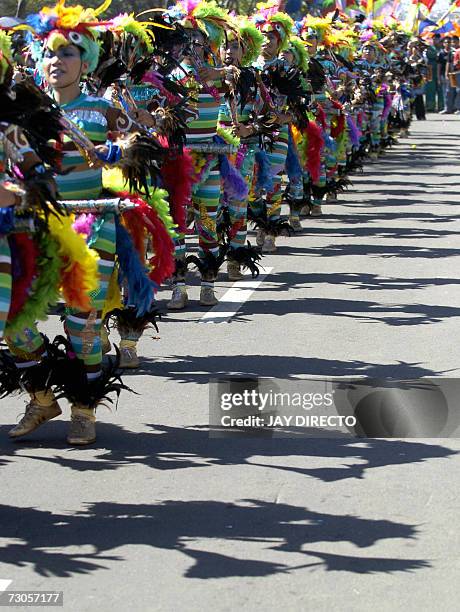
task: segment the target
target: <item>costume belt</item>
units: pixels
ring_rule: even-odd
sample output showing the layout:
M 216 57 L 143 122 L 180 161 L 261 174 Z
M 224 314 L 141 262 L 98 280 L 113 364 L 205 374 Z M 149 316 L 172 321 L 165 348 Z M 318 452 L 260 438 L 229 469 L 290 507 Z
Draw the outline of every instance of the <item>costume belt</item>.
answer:
M 207 154 L 214 154 L 231 155 L 237 152 L 238 148 L 233 145 L 226 143 L 217 143 L 211 142 L 209 143 L 187 143 L 186 147 L 191 151 L 199 152 Z
M 121 214 L 127 210 L 136 208 L 137 205 L 128 199 L 118 198 L 108 198 L 104 199 L 71 200 L 60 200 L 59 204 L 63 206 L 69 213 L 109 213 Z

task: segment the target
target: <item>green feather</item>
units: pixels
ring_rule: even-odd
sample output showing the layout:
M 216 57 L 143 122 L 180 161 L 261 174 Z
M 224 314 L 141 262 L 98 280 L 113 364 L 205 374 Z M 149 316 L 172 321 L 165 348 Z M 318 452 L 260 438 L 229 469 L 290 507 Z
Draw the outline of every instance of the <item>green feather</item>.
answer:
M 12 336 L 17 334 L 21 335 L 25 329 L 34 325 L 36 321 L 43 321 L 47 319 L 47 315 L 50 305 L 56 304 L 59 298 L 60 271 L 62 263 L 58 253 L 58 244 L 50 235 L 40 232 L 37 237 L 39 250 L 40 254 L 37 261 L 38 275 L 32 284 L 31 293 L 20 312 L 10 321 L 7 324 L 6 335 Z
M 251 22 L 244 18 L 238 18 L 238 33 L 242 40 L 242 45 L 244 49 L 243 57 L 241 62 L 242 66 L 249 66 L 259 57 L 264 38 L 263 35 Z

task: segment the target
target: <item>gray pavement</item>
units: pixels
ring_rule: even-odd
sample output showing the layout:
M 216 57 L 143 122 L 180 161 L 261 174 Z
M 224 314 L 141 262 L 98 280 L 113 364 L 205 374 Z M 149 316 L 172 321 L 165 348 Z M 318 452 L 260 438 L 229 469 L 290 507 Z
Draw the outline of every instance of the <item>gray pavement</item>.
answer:
M 254 610 L 458 610 L 459 593 L 459 506 L 460 444 L 459 440 L 300 439 L 296 438 L 208 439 L 208 380 L 217 374 L 254 375 L 291 379 L 356 376 L 411 378 L 430 376 L 457 377 L 460 371 L 458 336 L 460 309 L 459 118 L 430 116 L 427 122 L 414 122 L 411 136 L 354 179 L 354 186 L 337 204 L 326 206 L 324 218 L 304 220 L 302 234 L 280 240 L 278 253 L 263 260 L 271 271 L 234 316 L 219 323 L 200 321 L 207 310 L 198 306 L 197 278 L 193 278 L 190 310 L 165 316 L 158 336 L 153 331 L 142 340 L 139 353 L 145 357 L 141 369 L 126 378 L 138 395 L 124 394 L 116 411 L 99 410 L 98 442 L 89 449 L 70 449 L 64 443 L 69 410 L 21 443 L 10 443 L 5 434 L 23 408 L 23 399 L 3 400 L 0 415 L 0 580 L 12 580 L 9 590 L 64 590 L 65 610 Z M 51 333 L 60 329 L 54 316 L 42 328 Z M 232 286 L 223 279 L 217 284 L 219 298 Z M 159 300 L 164 304 L 170 292 L 162 291 Z M 231 300 L 220 309 L 233 310 Z

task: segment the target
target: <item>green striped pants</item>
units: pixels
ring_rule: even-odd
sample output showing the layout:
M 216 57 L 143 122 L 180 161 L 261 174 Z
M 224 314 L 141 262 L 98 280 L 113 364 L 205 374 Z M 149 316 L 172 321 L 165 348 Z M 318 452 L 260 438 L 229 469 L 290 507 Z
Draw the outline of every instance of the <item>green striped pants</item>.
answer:
M 8 315 L 10 307 L 12 287 L 11 262 L 11 257 L 9 244 L 7 236 L 0 236 L 0 338 L 3 338 Z

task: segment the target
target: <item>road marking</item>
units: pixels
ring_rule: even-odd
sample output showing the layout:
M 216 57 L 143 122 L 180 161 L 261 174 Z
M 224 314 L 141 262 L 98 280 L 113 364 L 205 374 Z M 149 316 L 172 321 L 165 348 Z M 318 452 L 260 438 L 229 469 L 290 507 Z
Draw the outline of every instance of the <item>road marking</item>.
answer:
M 0 579 L 0 592 L 2 592 L 6 590 L 12 582 L 12 580 L 10 579 Z
M 252 279 L 248 270 L 244 275 L 248 276 L 248 280 L 243 280 L 235 282 L 232 286 L 222 297 L 217 305 L 212 308 L 209 312 L 205 313 L 199 322 L 208 323 L 222 323 L 230 320 L 238 311 L 245 302 L 249 299 L 252 294 L 261 284 L 264 280 L 272 271 L 273 267 L 264 268 L 264 272 L 259 274 L 256 279 Z M 229 304 L 234 305 L 229 310 Z

